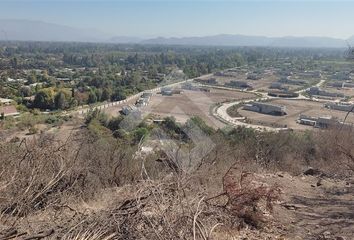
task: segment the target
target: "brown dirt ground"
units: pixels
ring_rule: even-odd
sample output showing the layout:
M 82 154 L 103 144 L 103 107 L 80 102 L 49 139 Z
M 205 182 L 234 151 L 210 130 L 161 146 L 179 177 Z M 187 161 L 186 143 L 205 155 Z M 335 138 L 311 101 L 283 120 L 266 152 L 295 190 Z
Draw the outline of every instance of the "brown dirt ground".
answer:
M 254 94 L 242 92 L 227 90 L 215 89 L 211 89 L 211 92 L 203 92 L 184 90 L 182 94 L 176 94 L 172 96 L 164 96 L 157 94 L 152 97 L 150 102 L 148 106 L 143 108 L 145 113 L 152 113 L 158 115 L 162 117 L 170 116 L 174 116 L 178 122 L 184 122 L 193 116 L 198 116 L 204 119 L 206 123 L 214 127 L 223 127 L 226 125 L 215 119 L 210 113 L 210 108 L 215 104 L 221 102 L 232 100 L 236 100 L 255 97 Z

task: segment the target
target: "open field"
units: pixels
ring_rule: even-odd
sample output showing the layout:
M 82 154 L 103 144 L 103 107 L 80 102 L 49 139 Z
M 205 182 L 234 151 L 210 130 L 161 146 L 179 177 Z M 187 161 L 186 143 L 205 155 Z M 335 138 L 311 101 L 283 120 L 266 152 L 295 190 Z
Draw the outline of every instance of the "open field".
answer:
M 328 109 L 323 107 L 323 103 L 316 102 L 303 100 L 276 99 L 270 102 L 274 104 L 286 106 L 287 115 L 283 116 L 275 116 L 253 112 L 252 111 L 242 110 L 242 107 L 238 110 L 241 115 L 250 119 L 255 122 L 261 122 L 271 124 L 287 125 L 287 127 L 300 130 L 307 129 L 313 129 L 312 126 L 301 125 L 295 122 L 300 114 L 304 114 L 310 116 L 317 117 L 321 116 L 330 115 L 336 117 L 340 120 L 343 120 L 346 114 L 346 112 Z M 347 119 L 347 123 L 354 123 L 354 115 L 350 114 Z
M 162 117 L 170 116 L 174 116 L 178 122 L 184 122 L 192 116 L 198 116 L 205 120 L 207 124 L 209 124 L 214 127 L 222 127 L 225 125 L 217 120 L 212 116 L 210 114 L 210 107 L 214 104 L 221 102 L 232 100 L 238 100 L 242 99 L 251 98 L 255 96 L 254 94 L 250 93 L 227 90 L 215 89 L 211 89 L 211 92 L 204 92 L 184 90 L 182 94 L 178 94 L 171 96 L 163 96 L 159 94 L 153 95 L 150 102 L 148 106 L 143 108 L 144 113 L 152 113 L 158 115 Z

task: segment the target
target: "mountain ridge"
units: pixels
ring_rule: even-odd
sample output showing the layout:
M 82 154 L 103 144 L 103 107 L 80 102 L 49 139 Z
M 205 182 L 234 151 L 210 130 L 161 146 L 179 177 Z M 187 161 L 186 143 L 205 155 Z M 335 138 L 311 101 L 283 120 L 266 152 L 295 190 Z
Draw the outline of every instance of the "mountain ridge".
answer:
M 97 30 L 82 29 L 53 23 L 49 23 L 41 21 L 16 19 L 0 19 L 0 40 L 32 41 L 46 41 L 69 42 L 92 42 L 115 43 L 146 44 L 179 45 L 212 46 L 249 46 L 272 47 L 318 47 L 341 48 L 347 47 L 346 40 L 350 45 L 354 45 L 354 35 L 347 39 L 342 39 L 327 37 L 314 37 L 310 36 L 300 37 L 289 36 L 281 37 L 253 36 L 238 34 L 223 34 L 194 37 L 196 36 L 186 37 L 166 37 L 144 38 L 132 36 L 115 36 L 111 34 L 103 33 Z

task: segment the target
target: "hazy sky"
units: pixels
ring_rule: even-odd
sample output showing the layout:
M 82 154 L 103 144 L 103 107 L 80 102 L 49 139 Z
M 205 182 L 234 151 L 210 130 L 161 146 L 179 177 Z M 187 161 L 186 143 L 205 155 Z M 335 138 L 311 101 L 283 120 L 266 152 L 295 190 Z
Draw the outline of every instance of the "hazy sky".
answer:
M 196 0 L 192 1 L 180 0 L 151 1 L 147 0 L 139 1 L 134 0 L 126 1 L 119 0 L 113 1 L 86 1 L 82 0 L 72 1 L 56 1 L 52 0 L 42 1 L 25 0 L 21 1 L 11 0 L 0 0 L 0 19 L 23 19 L 38 20 L 70 26 L 83 28 L 96 29 L 113 35 L 150 37 L 157 36 L 198 36 L 218 34 L 237 34 L 275 36 L 285 36 L 289 35 L 298 36 L 327 36 L 345 38 L 354 35 L 354 1 L 322 1 L 318 0 L 302 1 L 277 0 L 273 1 L 243 1 L 237 0 L 221 1 L 217 0 L 211 1 Z

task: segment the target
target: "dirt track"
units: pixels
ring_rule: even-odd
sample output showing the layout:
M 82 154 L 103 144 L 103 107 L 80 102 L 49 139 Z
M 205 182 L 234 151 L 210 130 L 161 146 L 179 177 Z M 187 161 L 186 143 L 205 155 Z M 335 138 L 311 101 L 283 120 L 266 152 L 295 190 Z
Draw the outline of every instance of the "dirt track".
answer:
M 312 176 L 299 176 L 293 177 L 287 174 L 282 174 L 281 177 L 277 176 L 272 180 L 281 186 L 283 199 L 282 203 L 278 205 L 275 211 L 275 218 L 280 220 L 286 227 L 287 231 L 286 236 L 290 239 L 311 239 L 315 240 L 322 239 L 353 239 L 354 229 L 354 202 L 353 197 L 354 189 L 353 185 L 354 179 L 342 180 L 336 180 L 324 177 Z

